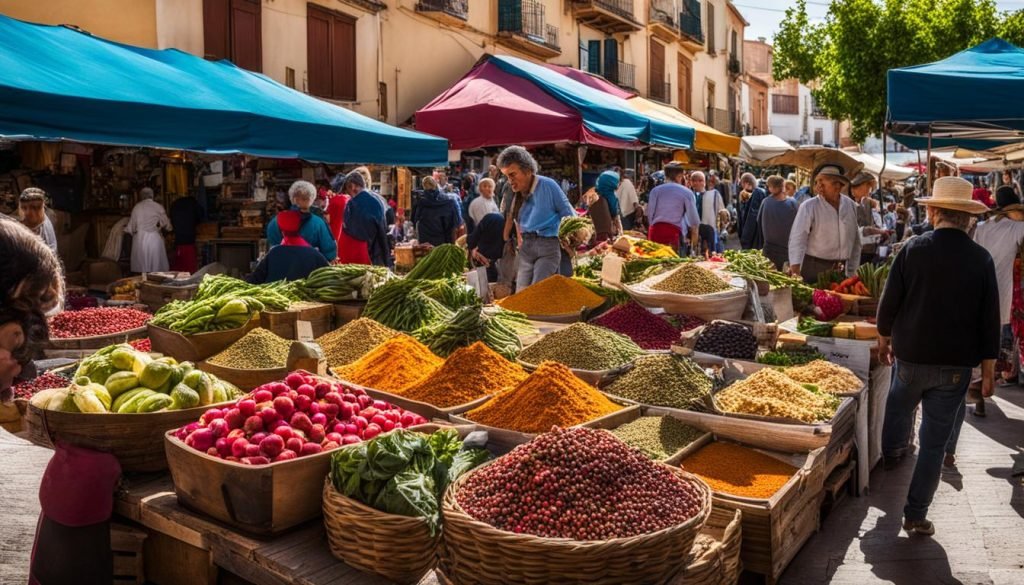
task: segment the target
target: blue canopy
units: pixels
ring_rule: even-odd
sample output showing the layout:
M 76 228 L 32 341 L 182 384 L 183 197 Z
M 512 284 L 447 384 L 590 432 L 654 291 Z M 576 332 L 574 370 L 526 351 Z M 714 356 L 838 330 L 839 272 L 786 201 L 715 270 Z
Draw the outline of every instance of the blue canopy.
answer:
M 544 66 L 510 56 L 491 56 L 491 61 L 504 71 L 530 81 L 560 101 L 580 112 L 585 127 L 590 131 L 621 141 L 638 141 L 648 144 L 687 149 L 692 148 L 695 136 L 695 128 L 649 117 L 635 110 L 625 100 L 576 81 Z
M 430 166 L 447 164 L 447 140 L 397 128 L 288 88 L 265 76 L 241 69 L 226 61 L 210 62 L 178 50 L 153 50 L 120 44 L 64 27 L 31 24 L 0 15 L 0 135 L 45 140 L 65 139 L 93 143 L 159 147 L 220 154 L 239 153 L 278 158 L 296 158 L 320 162 L 350 162 Z
M 955 146 L 977 150 L 984 150 L 1006 144 L 1024 141 L 1024 50 L 1001 39 L 995 38 L 934 63 L 888 70 L 887 126 L 894 139 L 911 148 L 922 149 L 928 146 L 930 133 L 932 148 Z

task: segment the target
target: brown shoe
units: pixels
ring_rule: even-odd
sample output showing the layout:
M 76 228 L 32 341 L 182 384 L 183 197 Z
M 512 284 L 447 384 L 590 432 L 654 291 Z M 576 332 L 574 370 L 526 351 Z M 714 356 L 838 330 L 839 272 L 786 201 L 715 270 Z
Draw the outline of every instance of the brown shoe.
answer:
M 918 534 L 924 536 L 930 536 L 934 535 L 935 530 L 932 522 L 926 519 L 915 521 L 905 520 L 903 524 L 904 530 L 911 534 Z

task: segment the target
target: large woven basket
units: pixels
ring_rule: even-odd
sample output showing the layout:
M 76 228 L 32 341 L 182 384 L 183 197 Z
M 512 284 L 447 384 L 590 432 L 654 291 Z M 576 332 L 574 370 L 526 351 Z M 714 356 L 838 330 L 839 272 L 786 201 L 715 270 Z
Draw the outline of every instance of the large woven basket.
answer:
M 602 541 L 578 541 L 569 539 L 547 538 L 504 531 L 474 519 L 462 510 L 454 496 L 473 472 L 466 474 L 450 486 L 445 495 L 442 505 L 445 526 L 440 549 L 438 572 L 442 582 L 457 585 L 537 585 L 578 583 L 616 585 L 667 582 L 680 574 L 689 562 L 692 546 L 710 511 L 711 495 L 709 487 L 700 479 L 679 469 L 666 466 L 682 479 L 695 485 L 702 496 L 700 513 L 679 525 L 646 535 Z
M 706 538 L 710 543 L 709 547 L 694 545 L 694 558 L 672 585 L 736 585 L 742 565 L 740 557 L 741 545 L 741 524 L 742 512 L 738 510 L 729 510 L 713 507 L 705 525 L 697 539 Z
M 425 521 L 419 518 L 388 514 L 370 507 L 337 492 L 329 474 L 325 481 L 323 495 L 323 513 L 328 542 L 332 555 L 346 563 L 363 571 L 379 575 L 399 584 L 417 584 L 425 574 L 434 567 L 440 535 L 431 536 Z

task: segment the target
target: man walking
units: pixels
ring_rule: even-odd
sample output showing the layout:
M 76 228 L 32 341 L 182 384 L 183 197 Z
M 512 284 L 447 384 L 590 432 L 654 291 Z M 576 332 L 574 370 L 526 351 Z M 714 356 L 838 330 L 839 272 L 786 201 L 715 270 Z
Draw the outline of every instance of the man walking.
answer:
M 789 237 L 789 258 L 791 275 L 802 277 L 809 284 L 815 283 L 821 273 L 834 269 L 845 264 L 845 274 L 852 277 L 859 266 L 861 247 L 854 202 L 841 191 L 849 183 L 842 168 L 836 165 L 824 165 L 816 171 L 813 181 L 818 197 L 809 199 L 800 205 Z
M 690 184 L 696 198 L 696 205 L 700 219 L 700 224 L 709 234 L 713 233 L 712 244 L 712 252 L 721 252 L 720 245 L 720 235 L 717 230 L 719 214 L 725 207 L 721 194 L 715 188 L 706 188 L 706 181 L 704 173 L 700 171 L 694 171 L 690 176 Z
M 971 377 L 972 369 L 981 363 L 983 396 L 993 395 L 995 363 L 999 353 L 1000 308 L 998 287 L 992 255 L 967 235 L 974 215 L 988 211 L 984 204 L 973 200 L 971 183 L 955 176 L 936 180 L 932 197 L 916 200 L 925 207 L 934 230 L 909 241 L 895 258 L 878 308 L 879 357 L 886 364 L 895 362 L 882 431 L 882 451 L 888 468 L 906 453 L 914 426 L 915 408 L 923 403 L 919 440 L 920 448 L 904 510 L 904 529 L 913 534 L 932 535 L 935 529 L 926 516 L 939 482 L 945 447 L 953 432 Z
M 615 194 L 618 200 L 622 226 L 623 230 L 630 230 L 634 229 L 636 221 L 636 212 L 639 206 L 639 200 L 637 191 L 632 179 L 633 170 L 626 170 L 624 175 L 619 167 L 615 167 L 615 171 L 620 175 L 621 179 Z
M 758 187 L 756 179 L 752 173 L 744 173 L 740 179 L 741 188 L 750 193 L 749 199 L 740 202 L 739 209 L 739 232 L 741 249 L 761 248 L 763 241 L 762 235 L 759 230 L 758 219 L 760 208 L 767 195 L 764 189 Z
M 680 239 L 685 232 L 692 250 L 698 246 L 698 229 L 700 221 L 693 192 L 681 184 L 684 174 L 684 168 L 677 162 L 669 162 L 664 169 L 665 183 L 656 187 L 650 192 L 647 213 L 649 228 L 648 239 L 657 243 L 669 246 L 678 251 L 680 246 Z
M 773 175 L 766 179 L 770 197 L 763 202 L 761 208 L 759 222 L 764 241 L 763 253 L 774 265 L 776 269 L 781 271 L 788 258 L 788 244 L 793 224 L 800 206 L 795 200 L 787 196 L 784 190 L 784 179 L 777 175 Z
M 518 256 L 517 290 L 521 290 L 559 272 L 562 251 L 558 236 L 558 229 L 562 218 L 574 216 L 575 212 L 561 188 L 553 179 L 539 175 L 537 162 L 523 146 L 511 146 L 500 152 L 496 164 L 507 178 L 513 192 L 510 210 L 505 219 L 504 239 L 508 240 L 513 234 L 513 229 L 517 230 L 521 241 Z
M 857 220 L 860 234 L 863 242 L 865 238 L 884 234 L 885 230 L 876 226 L 873 216 L 870 197 L 876 183 L 874 176 L 867 172 L 861 171 L 850 182 L 850 195 L 856 204 Z M 861 263 L 868 263 L 874 261 L 877 251 L 877 243 L 862 243 L 861 252 Z

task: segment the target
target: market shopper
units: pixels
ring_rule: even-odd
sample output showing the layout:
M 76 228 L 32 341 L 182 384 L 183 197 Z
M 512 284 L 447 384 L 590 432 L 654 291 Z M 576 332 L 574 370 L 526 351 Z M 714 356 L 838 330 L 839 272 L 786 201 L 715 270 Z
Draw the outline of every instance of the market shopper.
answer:
M 849 182 L 842 168 L 836 165 L 824 165 L 817 170 L 813 182 L 818 196 L 807 200 L 800 205 L 791 230 L 788 248 L 791 274 L 804 277 L 805 282 L 813 284 L 821 273 L 845 266 L 846 276 L 852 276 L 859 266 L 861 247 L 854 202 L 841 192 Z
M 750 192 L 749 198 L 739 204 L 739 238 L 742 249 L 758 249 L 762 247 L 763 239 L 758 222 L 758 216 L 761 205 L 767 197 L 765 190 L 758 186 L 757 181 L 752 173 L 744 173 L 740 179 L 740 184 L 744 192 Z
M 641 211 L 637 189 L 632 180 L 633 171 L 631 169 L 620 173 L 620 182 L 616 192 L 620 213 L 621 223 L 623 230 L 632 230 L 636 227 L 637 221 L 637 214 Z
M 56 254 L 58 250 L 58 243 L 54 227 L 46 212 L 46 193 L 42 189 L 30 187 L 22 191 L 19 200 L 19 209 L 21 222 L 43 240 L 46 245 Z
M 175 256 L 171 266 L 172 270 L 192 273 L 198 271 L 198 259 L 196 245 L 197 226 L 202 220 L 202 211 L 195 197 L 189 194 L 176 199 L 172 204 L 169 213 L 175 241 Z
M 696 199 L 696 206 L 700 219 L 701 229 L 706 231 L 709 235 L 708 239 L 713 242 L 713 252 L 721 252 L 718 225 L 719 214 L 725 207 L 722 196 L 715 188 L 708 188 L 705 175 L 700 171 L 694 171 L 690 176 L 690 185 Z
M 767 180 L 767 185 L 770 196 L 762 204 L 759 217 L 760 229 L 764 240 L 763 253 L 774 264 L 776 269 L 781 271 L 788 258 L 790 233 L 800 206 L 796 201 L 787 195 L 784 189 L 784 181 L 782 177 L 777 175 L 772 175 Z
M 871 193 L 875 190 L 876 180 L 874 176 L 869 173 L 861 171 L 850 182 L 849 192 L 851 197 L 856 205 L 857 224 L 862 241 L 860 263 L 871 263 L 876 259 L 878 243 L 874 242 L 866 242 L 866 238 L 885 235 L 885 230 L 876 225 L 873 215 Z
M 130 268 L 134 272 L 140 273 L 168 271 L 169 264 L 162 232 L 170 228 L 171 223 L 162 205 L 154 201 L 154 191 L 147 187 L 140 190 L 140 201 L 134 206 L 125 232 L 132 235 L 132 247 Z
M 381 266 L 391 266 L 392 262 L 387 233 L 387 204 L 377 195 L 367 190 L 364 175 L 354 170 L 347 175 L 342 184 L 342 189 L 350 198 L 345 210 L 343 226 L 344 233 L 356 240 L 365 244 L 366 250 L 365 263 Z
M 700 218 L 696 206 L 696 200 L 693 191 L 681 184 L 684 176 L 684 169 L 679 163 L 671 162 L 664 169 L 665 182 L 651 190 L 647 207 L 647 217 L 649 228 L 648 239 L 657 243 L 669 246 L 678 251 L 680 249 L 681 239 L 685 234 L 691 249 L 697 249 L 698 243 Z
M 461 224 L 458 203 L 447 194 L 441 192 L 437 183 L 431 176 L 424 176 L 421 182 L 423 190 L 412 210 L 411 220 L 415 226 L 417 238 L 421 244 L 430 244 L 434 246 L 453 243 L 456 238 L 456 233 Z
M 972 241 L 967 233 L 974 215 L 988 211 L 986 205 L 971 199 L 971 183 L 956 177 L 942 177 L 935 182 L 932 197 L 920 199 L 935 230 L 909 241 L 895 258 L 878 307 L 879 358 L 886 364 L 895 363 L 886 405 L 882 438 L 882 451 L 889 469 L 906 453 L 912 436 L 916 408 L 923 404 L 919 438 L 919 451 L 905 506 L 903 528 L 910 533 L 933 535 L 935 526 L 926 517 L 939 481 L 945 448 L 955 428 L 974 366 L 982 365 L 982 394 L 989 397 L 993 394 L 995 365 L 999 352 L 999 289 L 992 257 L 982 246 Z
M 253 272 L 246 279 L 249 283 L 260 284 L 286 280 L 290 281 L 304 279 L 315 269 L 330 265 L 323 254 L 309 244 L 301 235 L 302 217 L 298 211 L 289 210 L 278 213 L 276 217 L 278 226 L 282 234 L 282 240 L 280 244 L 273 247 L 264 255 Z
M 480 181 L 478 186 L 479 196 L 470 203 L 468 209 L 468 215 L 474 226 L 479 224 L 483 217 L 492 213 L 499 213 L 499 208 L 494 198 L 495 192 L 495 183 L 493 179 L 486 177 Z
M 784 193 L 787 198 L 795 198 L 797 191 L 797 185 L 795 181 L 791 179 L 786 179 L 784 183 Z M 799 205 L 800 201 L 797 201 L 798 206 Z
M 322 218 L 311 212 L 313 202 L 316 197 L 316 190 L 313 184 L 307 181 L 300 180 L 295 182 L 289 187 L 288 196 L 292 205 L 290 210 L 299 211 L 301 218 L 300 233 L 305 241 L 318 250 L 331 263 L 337 256 L 337 243 L 333 237 L 327 224 Z M 281 243 L 283 237 L 276 215 L 267 226 L 267 236 L 268 244 L 275 246 Z
M 517 290 L 521 290 L 559 272 L 563 252 L 558 237 L 558 229 L 562 218 L 576 215 L 566 195 L 553 179 L 539 175 L 538 163 L 523 146 L 510 146 L 503 150 L 497 158 L 497 165 L 508 180 L 512 190 L 509 214 L 505 218 L 503 237 L 507 240 L 517 234 L 520 241 L 518 256 Z
M 622 233 L 622 226 L 618 199 L 616 193 L 619 183 L 619 175 L 613 171 L 604 171 L 599 176 L 595 184 L 594 190 L 597 196 L 590 205 L 588 213 L 594 223 L 595 237 L 595 242 L 599 243 L 613 238 Z
M 486 267 L 489 282 L 497 282 L 499 278 L 498 262 L 503 256 L 505 248 L 505 242 L 503 235 L 505 219 L 499 212 L 487 214 L 477 222 L 473 231 L 468 234 L 466 242 L 470 257 L 476 264 Z

